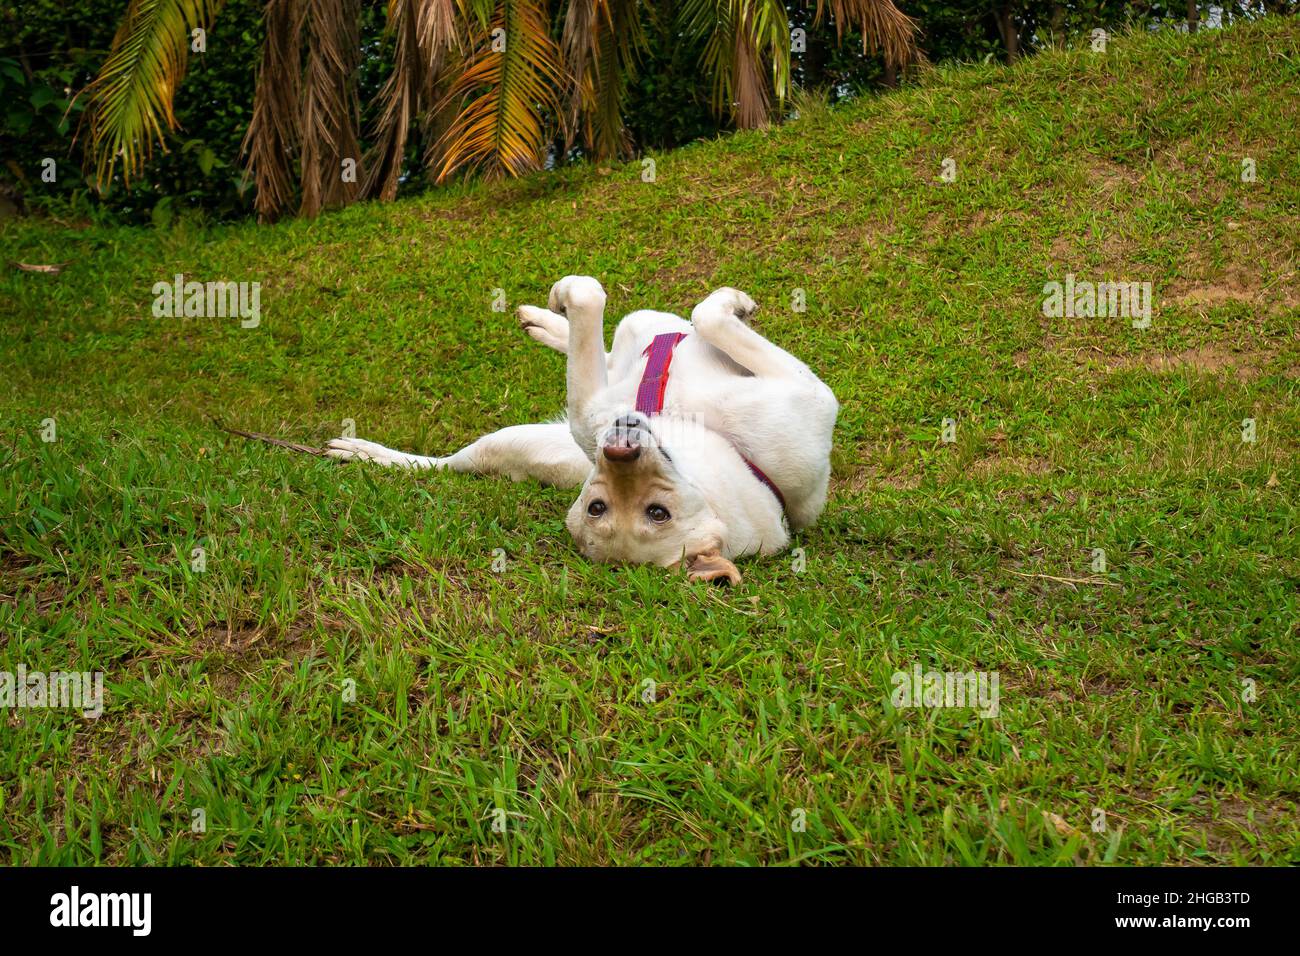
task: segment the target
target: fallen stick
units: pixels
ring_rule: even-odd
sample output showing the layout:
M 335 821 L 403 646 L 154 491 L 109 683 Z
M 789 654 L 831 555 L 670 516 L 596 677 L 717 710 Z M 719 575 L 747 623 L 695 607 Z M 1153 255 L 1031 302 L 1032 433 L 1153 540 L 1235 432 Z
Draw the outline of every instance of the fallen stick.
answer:
M 254 433 L 228 427 L 214 417 L 213 423 L 217 428 L 228 433 L 249 439 L 260 441 L 268 444 L 320 457 L 327 457 L 323 449 L 297 443 L 290 442 L 270 436 L 258 433 Z

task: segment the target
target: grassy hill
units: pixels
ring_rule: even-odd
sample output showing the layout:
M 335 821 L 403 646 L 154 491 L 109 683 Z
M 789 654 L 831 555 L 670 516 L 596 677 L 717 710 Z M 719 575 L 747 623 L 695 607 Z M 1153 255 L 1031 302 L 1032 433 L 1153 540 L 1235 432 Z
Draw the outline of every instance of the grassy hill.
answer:
M 1221 31 L 1113 38 L 1107 51 L 1049 53 L 1015 65 L 943 69 L 902 92 L 656 157 L 607 170 L 583 168 L 280 225 L 138 230 L 24 223 L 1 230 L 0 668 L 103 670 L 108 698 L 98 721 L 57 710 L 0 712 L 0 847 L 9 862 L 1007 863 L 1296 863 L 1300 576 L 1300 20 L 1274 19 Z M 830 503 L 821 522 L 780 559 L 745 561 L 739 589 L 713 590 L 659 569 L 594 567 L 577 556 L 561 523 L 570 493 L 498 480 L 346 467 L 230 438 L 208 419 L 318 445 L 354 420 L 358 436 L 440 455 L 497 426 L 549 417 L 563 408 L 563 359 L 529 341 L 493 301 L 543 303 L 552 280 L 571 272 L 600 277 L 615 315 L 646 306 L 684 313 L 717 285 L 739 286 L 759 301 L 758 327 L 820 371 L 842 402 Z M 998 672 L 1001 713 L 893 708 L 891 674 L 922 669 Z M 179 272 L 194 280 L 260 281 L 262 320 L 154 318 L 152 287 Z M 1152 319 L 1045 317 L 1044 285 L 1075 280 L 1151 282 Z M 59 275 L 19 272 L 11 262 L 69 263 Z

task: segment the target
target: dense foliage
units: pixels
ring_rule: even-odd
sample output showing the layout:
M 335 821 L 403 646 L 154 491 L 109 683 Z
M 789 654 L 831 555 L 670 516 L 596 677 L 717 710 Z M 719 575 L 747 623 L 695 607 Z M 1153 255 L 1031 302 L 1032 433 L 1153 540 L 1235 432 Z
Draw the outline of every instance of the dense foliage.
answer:
M 0 148 L 6 158 L 5 186 L 30 204 L 54 201 L 88 209 L 90 188 L 81 168 L 83 140 L 76 137 L 84 98 L 71 99 L 90 82 L 107 52 L 123 8 L 122 0 L 91 0 L 75 5 L 49 0 L 20 0 L 4 10 L 3 44 L 0 48 L 0 81 L 6 112 Z M 182 207 L 199 207 L 222 219 L 245 214 L 250 200 L 241 189 L 240 143 L 248 121 L 253 89 L 253 68 L 261 38 L 258 0 L 230 0 L 207 36 L 208 47 L 221 55 L 193 56 L 186 82 L 176 101 L 180 129 L 168 137 L 167 152 L 155 152 L 146 178 L 126 190 L 118 183 L 103 199 L 103 204 L 129 220 L 155 215 L 163 219 Z M 54 183 L 42 180 L 42 162 L 47 156 L 57 163 Z
M 0 208 L 44 208 L 86 216 L 166 223 L 182 211 L 228 220 L 250 214 L 253 199 L 244 171 L 241 145 L 251 117 L 255 75 L 263 34 L 261 0 L 228 0 L 206 36 L 207 52 L 191 55 L 188 72 L 175 100 L 179 128 L 166 134 L 166 149 L 153 152 L 145 176 L 126 187 L 118 173 L 106 195 L 94 195 L 83 171 L 85 136 L 79 122 L 85 103 L 84 90 L 104 60 L 125 7 L 124 0 L 91 0 L 77 5 L 44 0 L 15 0 L 0 9 L 0 95 L 5 103 L 0 138 Z M 1070 0 L 1064 3 L 1041 0 L 905 0 L 899 5 L 921 25 L 923 54 L 931 61 L 1010 59 L 1103 27 L 1182 20 L 1197 15 L 1194 4 L 1156 0 Z M 711 108 L 710 91 L 697 72 L 701 51 L 675 31 L 675 15 L 682 0 L 655 2 L 643 49 L 627 90 L 626 123 L 634 151 L 667 149 L 727 129 L 731 121 Z M 803 32 L 803 50 L 792 52 L 793 78 L 803 89 L 820 91 L 833 101 L 899 81 L 877 55 L 864 55 L 859 35 L 838 36 L 830 24 L 813 25 L 810 6 L 789 4 L 790 29 Z M 359 102 L 370 103 L 382 84 L 392 57 L 392 40 L 385 35 L 385 4 L 371 1 L 363 5 Z M 1237 17 L 1269 12 L 1294 12 L 1299 0 L 1268 0 L 1263 4 L 1229 5 L 1222 16 Z M 424 186 L 427 181 L 409 171 L 400 184 L 404 194 Z M 406 151 L 411 168 L 424 143 L 412 141 Z M 580 148 L 565 153 L 557 142 L 556 157 L 582 157 Z

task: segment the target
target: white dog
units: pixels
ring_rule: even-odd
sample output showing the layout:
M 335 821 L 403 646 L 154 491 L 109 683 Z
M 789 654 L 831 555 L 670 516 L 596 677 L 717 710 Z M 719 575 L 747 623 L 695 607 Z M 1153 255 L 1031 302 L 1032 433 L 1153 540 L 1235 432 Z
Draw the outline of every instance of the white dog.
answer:
M 514 481 L 529 477 L 557 486 L 583 486 L 565 522 L 583 554 L 596 561 L 685 565 L 692 580 L 740 582 L 733 558 L 778 552 L 789 543 L 789 533 L 811 525 L 825 506 L 830 468 L 829 457 L 838 404 L 830 389 L 802 362 L 756 333 L 746 322 L 756 307 L 748 295 L 731 288 L 718 289 L 693 309 L 690 324 L 667 312 L 639 311 L 627 315 L 617 326 L 610 353 L 604 351 L 603 321 L 606 293 L 594 278 L 570 275 L 551 287 L 548 310 L 521 305 L 517 317 L 531 338 L 567 355 L 567 420 L 554 423 L 512 426 L 487 435 L 447 458 L 406 454 L 361 439 L 333 439 L 326 448 L 331 458 L 368 460 L 389 466 L 509 475 Z

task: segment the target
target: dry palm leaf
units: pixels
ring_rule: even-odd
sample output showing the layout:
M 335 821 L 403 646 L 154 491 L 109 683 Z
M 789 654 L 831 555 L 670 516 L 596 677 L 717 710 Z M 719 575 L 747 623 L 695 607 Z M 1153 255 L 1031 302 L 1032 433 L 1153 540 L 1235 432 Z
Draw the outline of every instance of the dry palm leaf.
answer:
M 501 0 L 488 24 L 479 28 L 475 48 L 467 60 L 459 64 L 436 111 L 455 109 L 455 114 L 436 145 L 441 158 L 436 179 L 444 181 L 459 168 L 478 168 L 491 179 L 505 174 L 518 175 L 540 168 L 547 139 L 546 117 L 559 114 L 558 91 L 564 76 L 558 49 L 551 39 L 545 4 L 537 0 Z
M 300 138 L 301 38 L 306 6 L 302 0 L 268 0 L 264 17 L 266 32 L 256 84 L 253 113 L 243 144 L 243 150 L 248 157 L 248 168 L 256 185 L 256 208 L 260 219 L 267 221 L 275 218 L 292 204 L 295 190 L 295 157 Z

